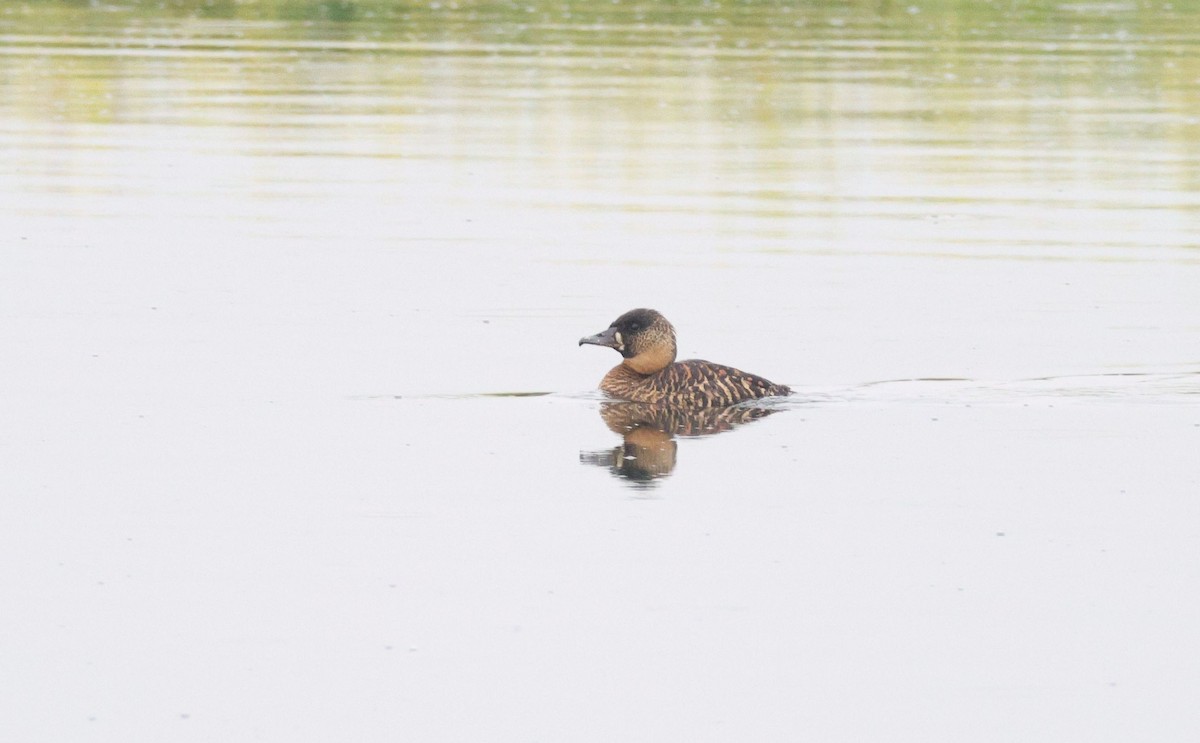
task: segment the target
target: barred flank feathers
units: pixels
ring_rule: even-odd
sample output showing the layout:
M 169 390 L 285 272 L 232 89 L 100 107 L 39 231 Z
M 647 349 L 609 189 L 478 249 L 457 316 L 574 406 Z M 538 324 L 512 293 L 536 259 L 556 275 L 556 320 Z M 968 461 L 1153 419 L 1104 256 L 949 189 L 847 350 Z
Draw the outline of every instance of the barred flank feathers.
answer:
M 702 360 L 687 360 L 672 364 L 653 374 L 641 375 L 623 366 L 618 366 L 608 373 L 601 384 L 601 389 L 612 396 L 627 400 L 691 407 L 711 407 L 726 406 L 748 400 L 777 395 L 782 396 L 790 394 L 790 389 L 783 385 L 776 385 L 761 377 L 729 367 Z

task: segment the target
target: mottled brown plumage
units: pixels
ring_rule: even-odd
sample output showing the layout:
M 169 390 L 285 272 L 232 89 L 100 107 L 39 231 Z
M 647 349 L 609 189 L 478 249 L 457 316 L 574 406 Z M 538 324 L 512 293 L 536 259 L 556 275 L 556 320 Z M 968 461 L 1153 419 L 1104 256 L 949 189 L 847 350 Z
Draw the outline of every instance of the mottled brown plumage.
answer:
M 674 361 L 676 353 L 675 330 L 660 313 L 647 309 L 636 309 L 622 315 L 607 330 L 580 340 L 580 344 L 591 344 L 612 347 L 622 354 L 625 360 L 602 378 L 600 389 L 613 397 L 632 401 L 686 407 L 720 407 L 769 396 L 790 395 L 789 387 L 775 384 L 761 377 L 729 367 L 702 360 Z

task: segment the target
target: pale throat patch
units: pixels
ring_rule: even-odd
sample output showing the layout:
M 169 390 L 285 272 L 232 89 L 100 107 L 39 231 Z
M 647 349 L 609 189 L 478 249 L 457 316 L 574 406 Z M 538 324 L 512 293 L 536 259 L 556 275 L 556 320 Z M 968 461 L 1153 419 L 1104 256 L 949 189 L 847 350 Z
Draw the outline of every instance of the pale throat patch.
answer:
M 624 360 L 623 365 L 642 375 L 653 374 L 663 369 L 672 363 L 675 357 L 674 349 L 667 345 L 658 345 L 647 351 L 642 351 L 635 356 Z

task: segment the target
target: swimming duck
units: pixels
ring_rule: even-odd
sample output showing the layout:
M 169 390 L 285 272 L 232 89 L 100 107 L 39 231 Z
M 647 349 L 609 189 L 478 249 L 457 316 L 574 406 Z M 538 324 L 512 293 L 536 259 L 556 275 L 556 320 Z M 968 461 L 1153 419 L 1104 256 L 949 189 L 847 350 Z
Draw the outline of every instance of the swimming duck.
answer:
M 620 316 L 603 332 L 580 339 L 579 345 L 589 344 L 615 348 L 624 358 L 623 362 L 607 373 L 600 383 L 600 390 L 614 397 L 631 401 L 689 407 L 716 407 L 764 397 L 790 395 L 789 388 L 737 369 L 702 360 L 674 361 L 677 351 L 675 329 L 660 313 L 651 309 L 634 309 Z

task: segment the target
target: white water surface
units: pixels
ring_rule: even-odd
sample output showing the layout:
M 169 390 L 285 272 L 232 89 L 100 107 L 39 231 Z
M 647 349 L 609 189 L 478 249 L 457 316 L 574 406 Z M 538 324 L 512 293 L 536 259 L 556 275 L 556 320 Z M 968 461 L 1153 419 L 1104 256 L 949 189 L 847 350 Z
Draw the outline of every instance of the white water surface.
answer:
M 0 590 L 0 741 L 819 741 L 1193 743 L 1200 724 L 1200 150 L 1199 21 L 1185 9 L 1041 3 L 1004 15 L 991 4 L 667 6 L 596 3 L 505 8 L 364 11 L 364 3 L 210 4 L 186 14 L 145 4 L 29 3 L 0 15 Z M 682 355 L 734 365 L 797 389 L 766 418 L 717 435 L 668 439 L 658 478 L 621 477 L 627 444 L 604 424 L 596 383 L 618 356 L 575 343 L 634 306 L 655 306 L 677 325 Z

